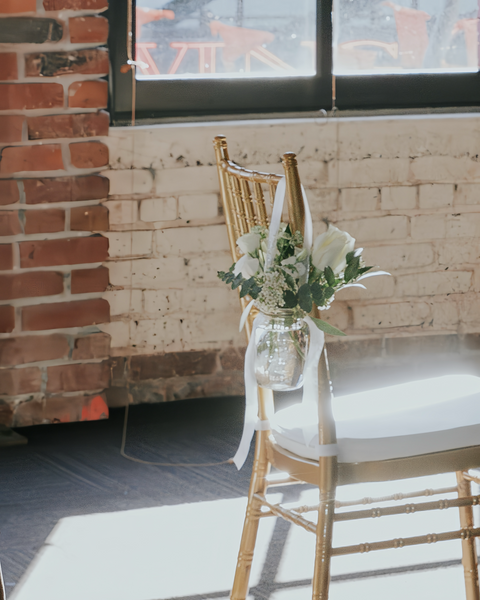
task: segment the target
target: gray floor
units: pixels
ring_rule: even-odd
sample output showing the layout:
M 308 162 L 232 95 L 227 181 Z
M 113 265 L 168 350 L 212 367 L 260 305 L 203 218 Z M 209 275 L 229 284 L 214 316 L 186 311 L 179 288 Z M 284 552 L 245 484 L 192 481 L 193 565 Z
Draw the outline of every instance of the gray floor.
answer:
M 162 467 L 143 465 L 126 460 L 119 453 L 124 413 L 123 409 L 112 410 L 109 421 L 33 427 L 17 430 L 28 437 L 29 445 L 0 449 L 0 558 L 9 595 L 60 518 L 73 516 L 244 497 L 248 490 L 252 453 L 246 466 L 239 472 L 229 464 L 203 469 Z M 181 462 L 205 462 L 223 460 L 233 455 L 241 433 L 243 414 L 243 398 L 217 398 L 185 401 L 168 404 L 135 406 L 130 409 L 127 452 L 145 460 Z M 289 598 L 288 591 L 307 589 L 310 583 L 309 578 L 300 576 L 290 581 L 277 577 L 290 527 L 287 523 L 277 519 L 273 529 L 258 584 L 251 591 L 251 598 L 257 600 Z M 418 559 L 415 564 L 377 568 L 373 571 L 351 569 L 332 578 L 338 582 L 358 581 L 401 573 L 430 572 L 458 567 L 460 558 L 443 555 L 436 559 Z M 296 500 L 299 492 L 291 488 L 283 488 L 283 501 Z M 207 595 L 187 596 L 192 600 L 204 598 L 226 598 L 225 590 Z M 279 398 L 280 404 L 290 402 L 288 398 Z

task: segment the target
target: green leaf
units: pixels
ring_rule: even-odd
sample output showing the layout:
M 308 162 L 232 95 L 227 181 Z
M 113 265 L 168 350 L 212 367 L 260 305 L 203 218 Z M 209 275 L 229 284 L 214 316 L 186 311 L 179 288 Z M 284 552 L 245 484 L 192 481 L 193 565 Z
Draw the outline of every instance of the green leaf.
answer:
M 257 299 L 258 296 L 262 290 L 262 287 L 261 287 L 256 284 L 254 284 L 250 289 L 249 294 L 253 300 Z
M 286 290 L 283 295 L 284 303 L 284 307 L 287 308 L 295 308 L 297 304 L 297 296 L 291 291 L 290 290 Z
M 358 272 L 359 272 L 359 276 L 375 267 L 371 266 L 365 266 L 367 267 L 360 268 Z
M 312 296 L 314 303 L 318 306 L 322 306 L 324 302 L 325 298 L 324 289 L 325 289 L 319 282 L 315 282 L 311 284 L 310 283 L 310 287 Z
M 328 287 L 324 289 L 324 291 L 325 299 L 329 299 L 333 296 L 335 292 L 334 288 L 330 287 Z
M 251 287 L 255 284 L 255 281 L 253 277 L 244 281 L 242 284 L 240 295 L 241 299 L 251 292 L 250 291 Z
M 323 272 L 312 265 L 310 273 L 309 280 L 310 282 L 319 280 Z
M 350 252 L 346 254 L 346 260 L 347 264 L 350 264 L 355 256 L 355 250 Z
M 224 281 L 225 277 L 226 277 L 226 273 L 222 271 L 217 271 L 217 277 L 223 281 Z
M 309 284 L 305 282 L 300 288 L 298 292 L 298 302 L 302 310 L 308 313 L 312 310 L 312 296 Z
M 316 326 L 321 330 L 326 333 L 330 335 L 342 336 L 346 336 L 346 334 L 323 320 L 311 317 Z
M 335 275 L 331 267 L 327 266 L 326 268 L 325 266 L 324 272 L 325 278 L 329 286 L 334 286 L 335 284 Z
M 242 281 L 244 281 L 243 277 L 241 273 L 240 273 L 233 279 L 232 286 L 232 290 L 237 289 L 242 283 Z
M 289 288 L 293 291 L 296 289 L 295 281 L 291 275 L 289 273 L 285 272 L 283 274 L 286 282 Z
M 345 270 L 344 277 L 344 281 L 347 282 L 358 277 L 360 268 L 360 257 L 355 257 L 347 267 Z

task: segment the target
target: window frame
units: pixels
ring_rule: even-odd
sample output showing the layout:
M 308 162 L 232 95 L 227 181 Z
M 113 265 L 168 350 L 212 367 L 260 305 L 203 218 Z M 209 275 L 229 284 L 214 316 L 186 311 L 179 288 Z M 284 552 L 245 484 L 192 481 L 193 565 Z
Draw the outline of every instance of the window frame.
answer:
M 331 21 L 331 10 L 332 0 L 317 0 L 317 39 L 322 39 L 323 44 L 317 44 L 317 75 L 310 77 L 219 79 L 190 79 L 136 80 L 136 115 L 138 119 L 158 119 L 168 117 L 183 117 L 226 114 L 275 113 L 327 109 L 331 108 L 332 88 L 331 65 L 332 58 Z M 131 116 L 132 77 L 130 72 L 122 74 L 119 68 L 127 62 L 127 34 L 128 0 L 110 0 L 108 15 L 110 23 L 109 41 L 111 66 L 111 97 L 110 110 L 113 121 L 128 121 Z M 133 15 L 136 0 L 131 0 L 133 4 Z
M 420 73 L 360 75 L 332 75 L 332 0 L 317 0 L 317 75 L 310 77 L 262 78 L 221 80 L 217 79 L 136 80 L 136 118 L 142 120 L 160 120 L 166 118 L 201 117 L 212 115 L 242 115 L 266 113 L 296 113 L 332 109 L 334 104 L 339 110 L 360 110 L 471 107 L 480 106 L 480 71 L 473 73 Z M 128 2 L 132 1 L 134 14 L 135 0 L 110 0 L 108 13 L 110 24 L 109 44 L 111 61 L 110 96 L 110 110 L 113 124 L 128 122 L 131 118 L 132 84 L 131 73 L 122 74 L 119 68 L 127 62 L 127 30 Z M 335 79 L 335 100 L 332 100 L 332 83 Z

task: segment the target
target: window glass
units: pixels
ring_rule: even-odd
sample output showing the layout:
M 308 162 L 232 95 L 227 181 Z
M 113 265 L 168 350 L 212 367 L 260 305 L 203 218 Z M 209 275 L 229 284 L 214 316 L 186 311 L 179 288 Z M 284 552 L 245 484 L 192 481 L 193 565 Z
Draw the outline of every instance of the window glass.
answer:
M 478 38 L 480 7 L 480 0 L 334 0 L 334 28 L 333 32 L 334 74 L 385 74 L 429 72 L 478 72 Z
M 135 12 L 136 24 L 136 60 L 143 62 L 136 75 L 140 79 L 165 78 L 171 79 L 186 78 L 225 78 L 315 76 L 316 32 L 316 0 L 138 0 Z

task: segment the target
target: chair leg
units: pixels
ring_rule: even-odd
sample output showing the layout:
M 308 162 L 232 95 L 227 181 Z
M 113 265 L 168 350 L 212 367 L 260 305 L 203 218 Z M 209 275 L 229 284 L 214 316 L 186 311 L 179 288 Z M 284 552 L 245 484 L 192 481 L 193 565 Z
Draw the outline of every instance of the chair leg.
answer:
M 478 577 L 478 571 L 476 545 L 475 537 L 468 537 L 462 540 L 462 560 L 464 571 L 466 594 L 466 600 L 480 600 L 480 595 Z M 474 526 L 473 514 L 473 510 L 472 506 L 459 508 L 460 514 L 460 522 L 462 529 L 467 531 Z M 471 496 L 471 483 L 463 477 L 463 473 L 460 471 L 456 473 L 458 489 L 458 497 L 467 497 Z
M 6 595 L 3 577 L 1 566 L 0 564 L 0 600 L 6 600 Z
M 312 600 L 328 600 L 330 580 L 330 569 L 335 503 L 337 468 L 337 461 L 336 457 L 320 458 L 320 471 L 321 475 L 320 488 L 320 499 L 316 537 L 315 563 L 313 581 Z
M 270 470 L 270 464 L 267 457 L 266 448 L 266 442 L 269 432 L 265 431 L 258 431 L 256 436 L 255 455 L 249 492 L 246 513 L 236 568 L 234 582 L 231 595 L 229 600 L 245 600 L 248 594 L 250 573 L 258 530 L 261 507 L 259 501 L 254 498 L 254 494 L 264 494 L 267 488 L 266 481 L 266 477 Z

